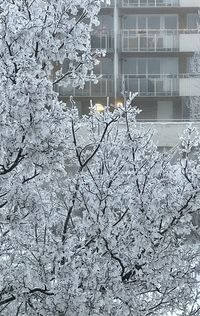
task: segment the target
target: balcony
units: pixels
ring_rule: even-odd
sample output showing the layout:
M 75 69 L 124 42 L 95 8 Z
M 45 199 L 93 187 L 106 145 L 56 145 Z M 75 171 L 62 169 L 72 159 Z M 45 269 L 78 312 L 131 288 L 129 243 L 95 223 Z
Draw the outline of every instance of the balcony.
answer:
M 200 96 L 200 75 L 188 74 L 171 75 L 163 74 L 146 74 L 142 75 L 142 74 L 137 75 L 131 74 L 125 74 L 121 76 L 119 84 L 122 89 L 126 91 L 138 92 L 138 96 L 143 97 L 156 97 L 161 96 L 159 97 L 182 96 Z
M 144 8 L 153 7 L 178 7 L 179 5 L 179 0 L 121 0 L 120 2 L 120 6 L 126 8 L 131 8 L 131 7 L 135 8 L 139 8 L 144 7 Z
M 120 84 L 126 92 L 127 91 L 138 92 L 138 96 L 142 97 L 173 96 L 179 96 L 179 79 L 177 75 L 173 75 L 151 74 L 146 74 L 142 75 L 142 74 L 137 75 L 129 74 L 125 74 L 121 76 L 121 84 Z
M 92 34 L 91 40 L 91 44 L 92 48 L 97 49 L 105 49 L 107 53 L 112 52 L 113 52 L 114 48 L 114 36 L 112 31 L 104 30 L 100 30 L 102 31 L 94 31 Z
M 129 29 L 125 29 L 121 31 L 121 51 L 124 52 L 175 52 L 179 50 L 179 35 L 177 30 L 146 30 L 148 29 L 140 30 Z
M 57 92 L 58 92 L 60 97 L 68 97 L 72 95 L 72 96 L 79 97 L 104 97 L 108 96 L 112 97 L 114 94 L 114 80 L 112 75 L 102 75 L 97 84 L 95 84 L 92 82 L 86 82 L 84 89 L 74 88 L 68 85 L 65 85 L 65 82 L 62 82 L 62 85 L 56 85 L 55 90 Z
M 158 7 L 162 8 L 167 7 L 165 8 L 176 7 L 200 7 L 200 3 L 199 0 L 119 0 L 119 6 L 123 8 L 154 8 Z

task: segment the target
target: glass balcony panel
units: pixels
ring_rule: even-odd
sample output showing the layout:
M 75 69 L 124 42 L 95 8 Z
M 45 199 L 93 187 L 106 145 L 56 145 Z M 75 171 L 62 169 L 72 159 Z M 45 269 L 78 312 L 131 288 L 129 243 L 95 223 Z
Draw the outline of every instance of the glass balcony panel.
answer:
M 147 0 L 140 0 L 140 6 L 143 7 L 147 6 Z
M 122 7 L 175 7 L 180 6 L 179 1 L 180 0 L 121 0 L 121 3 Z
M 146 37 L 141 37 L 140 40 L 140 50 L 143 51 L 147 51 L 148 45 L 148 38 Z
M 124 85 L 125 83 L 125 90 L 128 91 L 134 92 L 138 92 L 138 79 L 131 75 L 127 75 L 129 76 L 125 76 Z
M 156 48 L 155 37 L 149 37 L 148 40 L 148 45 L 147 48 L 148 46 L 148 51 L 154 51 Z
M 134 38 L 130 38 L 129 41 L 129 50 L 132 51 L 138 51 L 138 38 L 136 37 Z
M 109 32 L 101 31 L 103 32 L 99 32 L 99 34 L 93 34 L 91 37 L 91 44 L 92 48 L 105 49 L 108 51 L 113 49 L 114 45 L 113 44 L 113 36 Z
M 100 48 L 101 46 L 100 41 L 100 37 L 98 36 L 92 35 L 91 40 L 91 46 L 94 48 Z
M 156 95 L 163 95 L 163 80 L 161 79 L 157 79 L 156 82 Z
M 177 32 L 171 32 L 163 31 L 155 32 L 157 31 L 148 32 L 148 36 L 145 32 L 137 32 L 137 30 L 123 30 L 122 35 L 122 51 L 177 51 L 179 47 L 178 35 Z
M 147 5 L 151 7 L 154 6 L 155 6 L 155 0 L 147 0 Z
M 114 82 L 111 78 L 110 80 L 107 80 L 107 96 L 113 96 L 114 94 Z
M 129 41 L 127 37 L 124 37 L 122 41 L 122 50 L 124 51 L 128 51 L 129 49 L 129 44 L 128 46 Z
M 179 80 L 178 76 L 174 77 L 170 75 L 163 75 L 160 74 L 156 75 L 126 75 L 124 76 L 125 88 L 126 91 L 138 92 L 140 97 L 141 96 L 172 96 L 179 95 Z
M 148 79 L 148 95 L 157 95 L 155 94 L 156 90 L 155 89 L 156 83 L 155 79 Z
M 197 14 L 188 14 L 187 17 L 187 25 L 188 29 L 197 29 L 198 27 L 199 19 L 199 15 Z
M 146 83 L 148 83 L 146 78 L 142 78 L 138 79 L 140 80 L 140 85 L 139 89 L 140 88 L 138 92 L 139 92 L 139 95 L 147 95 L 148 88 L 148 84 Z
M 101 96 L 105 93 L 106 96 L 106 81 L 101 79 L 97 84 L 92 83 L 91 86 L 91 96 Z
M 77 96 L 90 96 L 90 82 L 87 82 L 84 87 L 84 89 L 75 88 L 74 91 L 74 95 Z M 67 95 L 70 95 L 68 92 Z
M 167 50 L 173 50 L 175 49 L 174 44 L 175 44 L 174 41 L 174 36 L 172 35 L 165 35 L 164 38 L 164 48 Z
M 156 38 L 156 47 L 158 51 L 161 50 L 161 51 L 164 50 L 164 42 L 163 37 L 159 36 Z

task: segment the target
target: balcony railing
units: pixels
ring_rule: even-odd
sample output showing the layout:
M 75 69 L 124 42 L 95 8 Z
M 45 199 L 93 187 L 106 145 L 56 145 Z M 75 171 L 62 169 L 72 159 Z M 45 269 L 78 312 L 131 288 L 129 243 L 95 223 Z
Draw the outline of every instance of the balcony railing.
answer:
M 120 0 L 120 6 L 123 7 L 135 7 L 133 8 L 142 7 L 177 7 L 180 5 L 180 1 L 178 0 Z
M 103 30 L 101 31 L 94 31 L 92 34 L 91 40 L 91 44 L 92 48 L 103 49 L 104 49 L 108 52 L 112 52 L 114 48 L 114 36 L 112 31 Z
M 80 97 L 112 97 L 116 94 L 121 97 L 121 91 L 134 92 L 138 92 L 138 96 L 143 97 L 155 97 L 186 96 L 200 96 L 200 74 L 190 74 L 185 74 L 124 74 L 120 75 L 117 79 L 118 83 L 118 87 L 116 93 L 115 93 L 114 88 L 114 75 L 102 75 L 97 84 L 95 84 L 92 82 L 87 82 L 83 89 L 75 88 L 65 84 L 65 82 L 62 82 L 62 85 L 56 85 L 55 89 L 59 94 L 60 97 L 67 97 L 71 96 Z
M 58 85 L 55 87 L 55 91 L 58 92 L 60 97 L 66 97 L 72 95 L 72 96 L 81 97 L 104 97 L 108 96 L 112 97 L 114 94 L 114 80 L 112 75 L 101 75 L 103 76 L 99 79 L 97 85 L 92 82 L 86 82 L 86 83 L 83 89 L 75 88 L 72 87 L 62 82 L 62 85 Z
M 174 51 L 178 51 L 179 47 L 179 36 L 177 30 L 139 30 L 129 29 L 125 29 L 121 31 L 121 48 L 122 52 L 152 52 L 169 51 L 173 52 Z
M 102 8 L 105 8 L 114 7 L 115 0 L 110 0 L 110 4 L 105 3 L 107 2 L 102 2 L 101 5 Z
M 126 8 L 152 8 L 156 7 L 160 8 L 187 7 L 193 7 L 197 8 L 200 7 L 200 3 L 199 0 L 118 0 L 118 3 L 119 7 Z
M 142 75 L 142 74 L 137 75 L 129 74 L 125 74 L 121 76 L 121 82 L 119 83 L 123 88 L 126 91 L 138 92 L 138 96 L 178 96 L 179 94 L 179 80 L 178 75 L 171 75 L 151 74 L 146 74 Z

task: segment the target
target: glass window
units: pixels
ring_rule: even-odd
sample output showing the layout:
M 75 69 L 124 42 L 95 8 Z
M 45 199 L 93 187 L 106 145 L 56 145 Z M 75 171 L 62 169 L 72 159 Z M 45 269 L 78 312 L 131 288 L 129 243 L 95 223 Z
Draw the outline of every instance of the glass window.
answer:
M 164 24 L 165 29 L 177 29 L 178 25 L 177 24 L 177 16 L 173 15 L 167 15 L 169 16 L 165 16 L 165 26 Z
M 123 44 L 122 42 L 123 48 L 122 46 L 123 51 L 127 51 L 129 49 L 128 44 L 129 46 L 129 41 L 127 37 L 124 37 L 123 40 Z
M 147 86 L 148 90 L 148 94 L 150 95 L 154 95 L 155 91 L 155 87 L 156 81 L 155 79 L 149 79 L 148 82 L 148 88 Z
M 146 74 L 146 60 L 140 58 L 139 60 L 138 58 L 138 74 Z
M 138 16 L 138 29 L 146 29 L 146 17 L 144 16 Z
M 130 7 L 131 6 L 137 7 L 138 5 L 138 1 L 140 0 L 129 0 Z
M 62 66 L 62 73 L 65 73 L 69 71 L 69 60 L 67 59 L 65 59 Z
M 149 16 L 148 19 L 148 28 L 151 29 L 160 29 L 160 16 L 156 16 L 152 15 L 154 16 Z
M 140 37 L 140 47 L 141 51 L 146 51 L 148 46 L 147 47 L 148 43 L 148 38 L 144 36 L 142 37 Z
M 148 60 L 148 73 L 151 74 L 160 74 L 160 59 L 155 58 L 151 58 L 149 59 Z
M 160 71 L 162 74 L 175 75 L 178 73 L 178 59 L 176 58 L 164 58 L 160 59 L 160 69 L 161 67 Z
M 152 51 L 156 50 L 156 40 L 155 36 L 151 36 L 151 38 L 149 35 L 148 40 L 148 50 Z
M 91 44 L 92 48 L 101 48 L 100 37 L 93 34 L 91 37 Z
M 187 24 L 189 25 L 187 25 L 189 29 L 196 29 L 198 26 L 199 21 L 200 23 L 198 14 L 189 14 L 187 17 Z
M 102 67 L 102 74 L 107 74 L 112 75 L 114 72 L 113 66 L 113 62 L 112 60 L 107 58 L 103 58 L 101 61 Z
M 130 78 L 129 83 L 129 91 L 136 92 L 138 92 L 138 79 L 132 78 Z
M 138 49 L 138 38 L 136 37 L 133 37 L 129 38 L 129 49 L 132 51 L 137 51 Z
M 123 66 L 124 70 L 123 73 L 126 74 L 136 74 L 136 64 L 137 60 L 133 58 L 128 58 L 123 61 Z
M 141 78 L 139 79 L 140 85 L 140 94 L 145 95 L 147 94 L 148 88 L 148 80 L 145 78 Z
M 128 16 L 124 16 L 123 19 L 123 28 L 128 29 L 135 29 L 136 27 L 136 16 L 130 15 L 131 16 L 126 15 Z
M 153 6 L 154 8 L 155 4 L 155 0 L 149 0 L 148 2 L 148 6 Z
M 113 30 L 113 17 L 108 15 L 100 15 L 98 16 L 100 23 L 98 27 L 98 28 L 102 29 L 106 29 L 110 31 Z

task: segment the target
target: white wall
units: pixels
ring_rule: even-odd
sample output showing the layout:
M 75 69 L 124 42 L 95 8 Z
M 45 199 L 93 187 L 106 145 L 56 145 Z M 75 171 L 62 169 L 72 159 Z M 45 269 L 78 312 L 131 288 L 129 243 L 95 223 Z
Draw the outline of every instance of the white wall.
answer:
M 158 121 L 161 120 L 165 119 L 166 120 L 168 119 L 169 120 L 173 119 L 173 103 L 172 101 L 168 101 L 164 100 L 166 101 L 158 101 L 157 104 L 157 117 Z
M 179 139 L 185 129 L 189 126 L 190 122 L 139 122 L 136 124 L 139 128 L 140 126 L 143 127 L 146 131 L 150 129 L 155 131 L 154 140 L 157 146 L 160 147 L 173 147 L 179 144 L 180 140 Z M 83 128 L 78 131 L 78 142 L 80 143 L 84 142 L 83 143 L 87 142 L 87 131 Z M 195 122 L 197 123 L 192 123 L 192 126 L 195 126 L 198 130 L 200 133 L 200 122 Z M 125 125 L 120 125 L 119 129 L 123 129 L 126 128 Z
M 189 122 L 158 122 L 148 123 L 144 122 L 146 123 L 138 123 L 138 125 L 140 125 L 147 129 L 149 128 L 153 129 L 158 132 L 154 135 L 154 139 L 159 147 L 173 147 L 179 144 L 179 138 L 182 134 L 189 124 Z M 200 133 L 200 123 L 194 123 L 191 125 L 197 127 L 197 128 Z
M 200 50 L 200 34 L 180 34 L 179 41 L 179 46 L 180 52 L 195 52 Z M 200 2 L 200 0 L 199 0 L 199 4 Z
M 183 7 L 200 7 L 200 0 L 180 0 L 180 6 Z
M 192 78 L 180 78 L 179 83 L 179 95 L 182 96 L 200 96 L 200 78 L 195 78 L 190 77 Z

